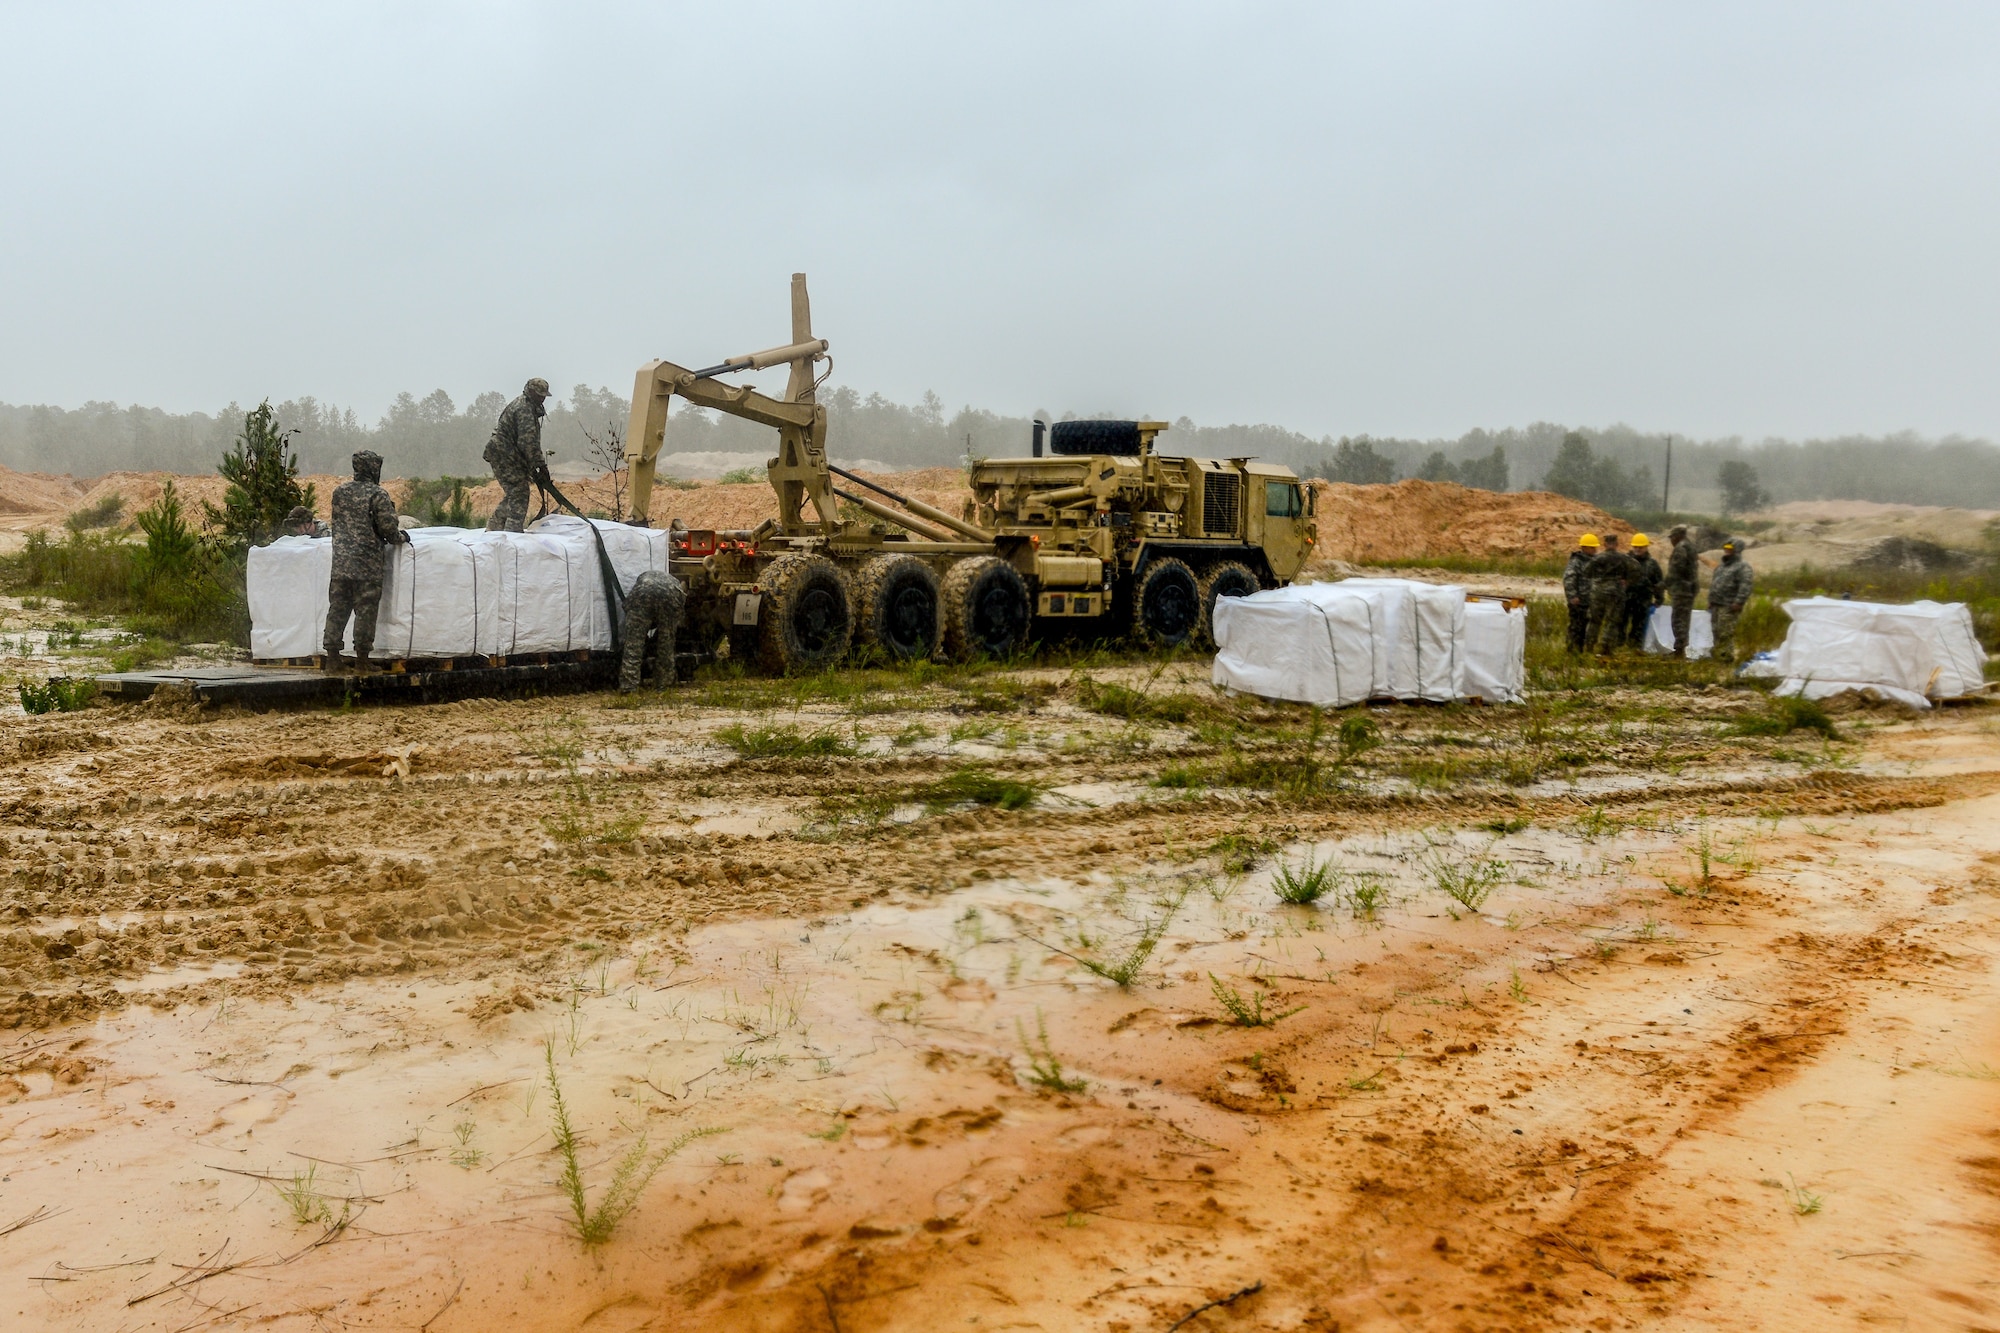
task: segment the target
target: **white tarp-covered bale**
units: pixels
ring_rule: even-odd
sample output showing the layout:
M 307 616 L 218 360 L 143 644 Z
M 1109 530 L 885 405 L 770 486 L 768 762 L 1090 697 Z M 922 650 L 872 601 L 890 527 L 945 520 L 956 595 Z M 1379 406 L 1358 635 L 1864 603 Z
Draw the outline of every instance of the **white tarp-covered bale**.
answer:
M 1261 697 L 1309 703 L 1321 707 L 1341 707 L 1361 702 L 1372 696 L 1376 657 L 1370 603 L 1358 597 L 1329 595 L 1334 583 L 1274 589 L 1242 597 L 1217 599 L 1211 622 L 1218 645 L 1213 671 L 1214 682 L 1232 690 Z
M 1967 696 L 1983 687 L 1985 657 L 1965 604 L 1922 601 L 1909 604 L 1886 604 L 1816 597 L 1786 601 L 1784 606 L 1792 622 L 1776 656 L 1776 672 L 1782 679 L 1776 693 L 1820 699 L 1851 690 L 1874 691 L 1917 708 L 1928 707 L 1931 700 Z
M 1469 697 L 1519 698 L 1525 615 L 1485 623 L 1474 631 L 1464 588 L 1394 579 L 1352 579 L 1339 582 L 1292 586 L 1217 601 L 1213 626 L 1218 648 L 1213 670 L 1214 683 L 1235 691 L 1326 706 L 1341 706 L 1372 698 L 1443 701 Z M 1475 689 L 1469 643 L 1480 643 L 1486 672 Z
M 410 529 L 410 542 L 386 551 L 384 586 L 372 656 L 379 659 L 509 655 L 611 648 L 612 626 L 595 543 L 584 520 L 558 514 L 519 534 L 450 528 Z M 288 536 L 249 553 L 247 578 L 253 658 L 307 657 L 320 652 L 327 607 L 332 541 Z M 621 589 L 629 589 L 640 572 L 666 569 L 667 533 L 596 520 Z M 353 652 L 351 624 L 342 649 Z
M 1465 626 L 1461 656 L 1464 668 L 1462 697 L 1476 698 L 1490 704 L 1520 702 L 1525 690 L 1525 647 L 1527 632 L 1527 615 L 1525 605 L 1509 605 L 1499 600 L 1471 599 L 1465 603 Z
M 1643 649 L 1647 653 L 1657 655 L 1671 653 L 1673 640 L 1671 606 L 1662 605 L 1654 607 L 1647 621 Z M 1714 646 L 1713 630 L 1709 610 L 1703 609 L 1690 612 L 1689 643 L 1685 657 L 1689 660 L 1704 660 L 1711 656 Z

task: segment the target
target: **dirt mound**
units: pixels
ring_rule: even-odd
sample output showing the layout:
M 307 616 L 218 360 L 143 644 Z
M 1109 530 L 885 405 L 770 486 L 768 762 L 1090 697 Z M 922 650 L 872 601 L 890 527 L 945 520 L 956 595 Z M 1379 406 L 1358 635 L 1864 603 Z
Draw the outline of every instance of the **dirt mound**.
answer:
M 0 467 L 0 514 L 17 515 L 63 512 L 75 504 L 84 489 L 70 476 L 17 472 Z
M 1492 492 L 1454 484 L 1413 479 L 1387 485 L 1359 485 L 1318 481 L 1311 483 L 1317 495 L 1318 559 L 1371 562 L 1447 557 L 1553 557 L 1572 549 L 1578 536 L 1586 531 L 1630 536 L 1631 526 L 1586 503 L 1546 492 Z

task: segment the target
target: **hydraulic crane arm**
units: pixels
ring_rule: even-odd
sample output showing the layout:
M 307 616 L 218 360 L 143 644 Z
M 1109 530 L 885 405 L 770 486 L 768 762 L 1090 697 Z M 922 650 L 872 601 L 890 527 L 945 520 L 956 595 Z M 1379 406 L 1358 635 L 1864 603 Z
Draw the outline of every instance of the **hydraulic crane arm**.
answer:
M 792 342 L 785 346 L 731 359 L 698 372 L 663 360 L 648 362 L 637 374 L 624 445 L 624 458 L 629 468 L 631 507 L 629 523 L 646 525 L 657 460 L 662 449 L 670 399 L 677 394 L 689 403 L 776 428 L 780 435 L 778 455 L 768 464 L 769 478 L 779 500 L 781 531 L 796 536 L 815 526 L 831 539 L 836 515 L 825 448 L 826 412 L 815 400 L 814 363 L 827 356 L 828 342 L 812 337 L 805 274 L 792 275 Z M 748 387 L 721 383 L 717 376 L 739 370 L 760 369 L 789 362 L 791 369 L 785 399 L 775 399 Z M 817 522 L 808 523 L 802 511 L 807 500 L 812 503 Z

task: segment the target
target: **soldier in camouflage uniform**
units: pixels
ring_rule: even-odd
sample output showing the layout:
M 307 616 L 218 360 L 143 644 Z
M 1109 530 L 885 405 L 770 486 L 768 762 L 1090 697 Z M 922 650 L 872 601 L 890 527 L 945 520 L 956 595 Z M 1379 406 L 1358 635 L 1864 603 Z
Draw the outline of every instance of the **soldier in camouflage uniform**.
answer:
M 1692 611 L 1698 591 L 1698 568 L 1697 553 L 1684 525 L 1677 525 L 1669 533 L 1672 547 L 1665 575 L 1664 588 L 1672 608 L 1672 656 L 1685 659 L 1688 645 Z
M 538 377 L 527 381 L 523 393 L 503 408 L 483 456 L 503 490 L 503 499 L 488 520 L 487 530 L 521 532 L 526 525 L 531 485 L 540 482 L 545 488 L 550 484 L 547 463 L 540 441 L 544 404 L 551 391 L 547 381 Z
M 656 634 L 654 677 L 656 685 L 663 685 L 675 678 L 675 637 L 683 615 L 685 592 L 681 583 L 668 573 L 650 570 L 641 573 L 626 596 L 622 635 L 622 650 L 618 686 L 620 693 L 630 693 L 640 686 L 650 634 Z
M 1609 657 L 1624 639 L 1626 589 L 1636 580 L 1637 572 L 1632 560 L 1617 549 L 1618 538 L 1611 534 L 1603 537 L 1603 548 L 1591 562 L 1586 572 L 1589 591 L 1589 619 L 1586 629 L 1586 643 L 1601 657 Z
M 383 547 L 410 541 L 398 523 L 394 503 L 379 484 L 382 460 L 375 452 L 363 450 L 352 455 L 353 479 L 334 489 L 331 504 L 333 548 L 328 611 L 323 640 L 326 666 L 331 670 L 341 666 L 340 649 L 350 615 L 354 622 L 355 664 L 366 670 L 372 650 L 384 575 Z
M 293 508 L 286 517 L 281 535 L 323 538 L 330 536 L 330 528 L 325 524 L 317 521 L 311 510 L 301 504 Z
M 1635 649 L 1643 649 L 1647 625 L 1654 608 L 1664 601 L 1662 590 L 1664 578 L 1660 565 L 1650 552 L 1650 538 L 1643 532 L 1634 535 L 1630 556 L 1636 572 L 1636 578 L 1627 588 L 1625 642 Z
M 1570 653 L 1580 653 L 1584 650 L 1588 611 L 1588 583 L 1586 572 L 1601 544 L 1596 534 L 1586 533 L 1580 537 L 1578 547 L 1570 556 L 1563 573 L 1562 580 L 1567 606 L 1567 642 Z
M 1733 667 L 1735 660 L 1734 636 L 1739 618 L 1752 593 L 1754 581 L 1753 569 L 1741 558 L 1739 543 L 1732 539 L 1724 543 L 1721 563 L 1711 579 L 1708 601 L 1715 642 L 1715 659 Z

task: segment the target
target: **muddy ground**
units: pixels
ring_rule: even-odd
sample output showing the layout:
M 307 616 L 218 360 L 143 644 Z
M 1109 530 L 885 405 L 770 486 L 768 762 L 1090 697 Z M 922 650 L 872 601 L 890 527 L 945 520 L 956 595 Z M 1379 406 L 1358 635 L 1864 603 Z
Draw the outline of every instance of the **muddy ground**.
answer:
M 1764 699 L 1688 668 L 1659 688 L 1547 690 L 1523 708 L 1358 710 L 1329 717 L 1212 695 L 1200 667 L 1082 659 L 1033 669 L 864 673 L 785 683 L 718 679 L 667 694 L 261 714 L 164 703 L 0 720 L 0 1323 L 56 1329 L 1125 1330 L 1205 1329 L 2000 1328 L 2000 718 L 1987 708 L 1840 715 L 1838 736 L 1763 733 Z M 557 1088 L 589 1211 L 624 1179 L 633 1205 L 599 1245 L 580 1242 L 562 1183 Z M 1324 865 L 1315 903 L 1279 901 Z

